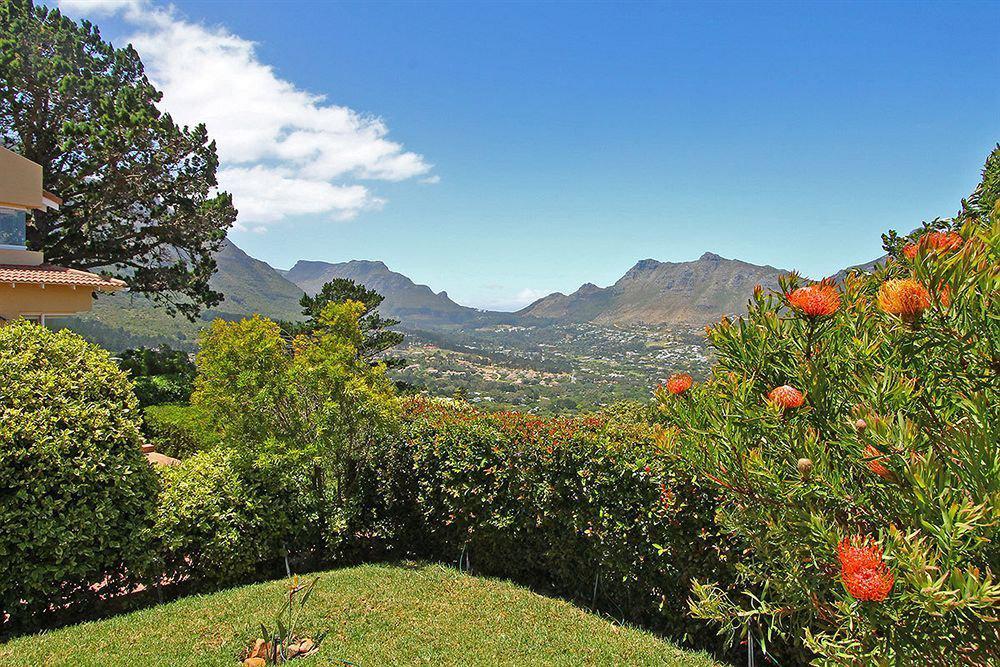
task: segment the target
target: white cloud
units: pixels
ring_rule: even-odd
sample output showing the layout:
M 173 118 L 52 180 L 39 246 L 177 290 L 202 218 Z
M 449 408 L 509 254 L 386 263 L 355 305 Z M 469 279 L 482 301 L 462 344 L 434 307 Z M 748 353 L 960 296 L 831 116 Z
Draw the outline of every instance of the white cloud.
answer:
M 420 177 L 426 182 L 437 182 L 424 158 L 388 138 L 389 131 L 382 119 L 327 102 L 325 97 L 300 89 L 258 59 L 255 44 L 221 27 L 210 27 L 181 18 L 173 7 L 157 7 L 144 0 L 60 0 L 60 7 L 75 15 L 119 13 L 136 32 L 127 37 L 142 57 L 148 76 L 164 94 L 162 106 L 181 125 L 204 123 L 217 145 L 221 163 L 219 185 L 232 193 L 240 213 L 237 227 L 256 230 L 291 216 L 307 214 L 330 220 L 346 220 L 385 204 L 363 181 L 399 181 Z
M 338 185 L 323 181 L 298 178 L 290 171 L 283 168 L 257 165 L 249 168 L 220 168 L 218 175 L 220 187 L 232 193 L 239 210 L 239 215 L 242 225 L 251 220 L 260 226 L 279 221 L 285 216 L 306 215 L 327 215 L 333 219 L 346 220 L 355 217 L 361 210 L 381 208 L 384 201 L 372 195 L 364 186 L 356 184 Z
M 90 15 L 94 16 L 118 13 L 140 13 L 146 5 L 145 0 L 59 0 L 58 5 L 61 10 L 72 15 Z

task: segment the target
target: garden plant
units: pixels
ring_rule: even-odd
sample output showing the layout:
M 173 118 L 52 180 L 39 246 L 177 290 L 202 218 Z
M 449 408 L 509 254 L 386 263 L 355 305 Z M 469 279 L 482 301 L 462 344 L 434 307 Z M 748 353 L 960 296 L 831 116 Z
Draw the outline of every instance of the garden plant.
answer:
M 156 503 L 157 479 L 141 452 L 140 413 L 128 378 L 106 352 L 68 331 L 55 332 L 23 321 L 0 326 L 0 560 L 0 621 L 27 628 L 44 612 L 80 605 L 127 590 L 144 579 L 152 565 L 150 544 Z
M 702 576 L 694 588 L 692 613 L 716 621 L 729 636 L 749 634 L 766 646 L 777 636 L 803 643 L 819 664 L 989 664 L 1000 659 L 1000 447 L 1000 271 L 1000 148 L 988 159 L 983 182 L 954 219 L 935 221 L 909 236 L 886 236 L 887 260 L 870 273 L 854 272 L 839 286 L 831 280 L 813 284 L 791 275 L 774 294 L 757 290 L 746 318 L 721 322 L 707 332 L 719 363 L 705 384 L 669 383 L 656 393 L 672 449 L 692 465 L 696 478 L 712 485 L 719 496 L 718 523 L 741 547 L 736 594 Z

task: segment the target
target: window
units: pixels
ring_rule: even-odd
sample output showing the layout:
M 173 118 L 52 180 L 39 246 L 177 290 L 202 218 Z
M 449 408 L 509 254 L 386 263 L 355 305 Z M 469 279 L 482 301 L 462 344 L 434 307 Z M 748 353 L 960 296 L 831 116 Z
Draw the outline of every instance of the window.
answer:
M 0 246 L 8 246 L 25 247 L 26 212 L 17 210 L 0 208 Z

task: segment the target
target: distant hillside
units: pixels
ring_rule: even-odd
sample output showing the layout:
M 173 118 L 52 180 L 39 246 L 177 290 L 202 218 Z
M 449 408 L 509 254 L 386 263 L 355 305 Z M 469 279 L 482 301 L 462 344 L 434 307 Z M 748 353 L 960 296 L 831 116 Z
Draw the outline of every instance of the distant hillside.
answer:
M 843 283 L 849 273 L 854 270 L 859 270 L 863 272 L 871 272 L 885 263 L 889 256 L 890 255 L 883 255 L 883 256 L 865 263 L 848 267 L 838 272 L 834 277 L 837 283 Z
M 678 263 L 660 262 L 650 259 L 640 261 L 612 286 L 604 288 L 588 283 L 570 295 L 558 293 L 544 297 L 518 312 L 518 316 L 539 318 L 568 323 L 623 324 L 707 324 L 723 316 L 743 313 L 755 285 L 759 284 L 766 288 L 776 288 L 778 276 L 789 272 L 769 266 L 760 266 L 737 260 L 726 259 L 712 253 L 705 253 L 697 261 Z
M 152 346 L 164 343 L 183 349 L 194 349 L 198 331 L 212 318 L 238 319 L 257 313 L 276 319 L 301 319 L 299 300 L 304 292 L 314 293 L 333 278 L 347 278 L 375 290 L 386 298 L 380 310 L 384 316 L 399 319 L 409 331 L 452 333 L 497 324 L 587 323 L 610 326 L 634 324 L 705 325 L 724 315 L 742 314 L 756 284 L 772 289 L 785 271 L 769 266 L 760 266 L 707 253 L 694 262 L 673 263 L 642 259 L 613 285 L 603 288 L 588 282 L 570 295 L 557 293 L 542 298 L 517 313 L 499 313 L 479 310 L 454 303 L 445 292 L 436 292 L 387 267 L 383 262 L 358 260 L 341 263 L 299 261 L 289 271 L 281 271 L 251 257 L 227 240 L 217 256 L 218 270 L 210 284 L 225 295 L 225 301 L 193 323 L 181 318 L 171 318 L 144 298 L 126 294 L 98 297 L 92 313 L 64 320 L 66 325 L 108 348 L 118 350 L 141 345 Z
M 216 256 L 218 270 L 211 280 L 211 287 L 225 295 L 224 301 L 214 311 L 220 315 L 259 313 L 275 319 L 300 319 L 302 307 L 298 304 L 304 292 L 265 262 L 251 257 L 227 239 L 223 247 Z
M 485 314 L 473 308 L 459 305 L 450 299 L 446 292 L 435 293 L 427 285 L 418 285 L 404 275 L 391 270 L 381 261 L 354 260 L 336 264 L 317 261 L 298 261 L 284 276 L 310 295 L 318 292 L 323 284 L 337 278 L 347 278 L 376 291 L 384 296 L 385 300 L 380 308 L 381 315 L 401 320 L 404 325 L 432 327 L 462 324 L 480 320 Z
M 193 323 L 182 317 L 171 317 L 144 297 L 124 293 L 99 296 L 90 313 L 61 320 L 61 324 L 110 349 L 117 350 L 143 345 L 154 346 L 164 343 L 176 348 L 193 349 L 197 334 L 206 322 L 216 318 L 239 319 L 257 313 L 276 319 L 299 319 L 302 313 L 298 302 L 303 292 L 266 263 L 249 256 L 227 239 L 216 257 L 218 270 L 211 280 L 211 287 L 225 295 L 224 301 L 215 308 L 203 313 L 201 320 Z

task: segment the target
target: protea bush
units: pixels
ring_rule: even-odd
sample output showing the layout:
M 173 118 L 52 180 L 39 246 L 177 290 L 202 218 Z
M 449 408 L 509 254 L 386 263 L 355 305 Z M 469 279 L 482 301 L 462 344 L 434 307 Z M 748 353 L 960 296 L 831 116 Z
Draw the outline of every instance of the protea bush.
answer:
M 744 547 L 736 587 L 723 588 L 706 579 L 695 584 L 691 604 L 695 616 L 716 620 L 729 635 L 751 634 L 766 647 L 777 635 L 803 644 L 820 664 L 995 664 L 1000 658 L 1000 418 L 1000 202 L 1000 147 L 988 160 L 983 182 L 954 219 L 934 221 L 908 237 L 886 235 L 887 262 L 870 272 L 854 272 L 839 285 L 829 281 L 814 285 L 790 275 L 773 294 L 757 289 L 745 319 L 721 322 L 707 332 L 719 362 L 709 380 L 681 394 L 658 391 L 658 402 L 676 448 L 719 493 L 718 523 Z

